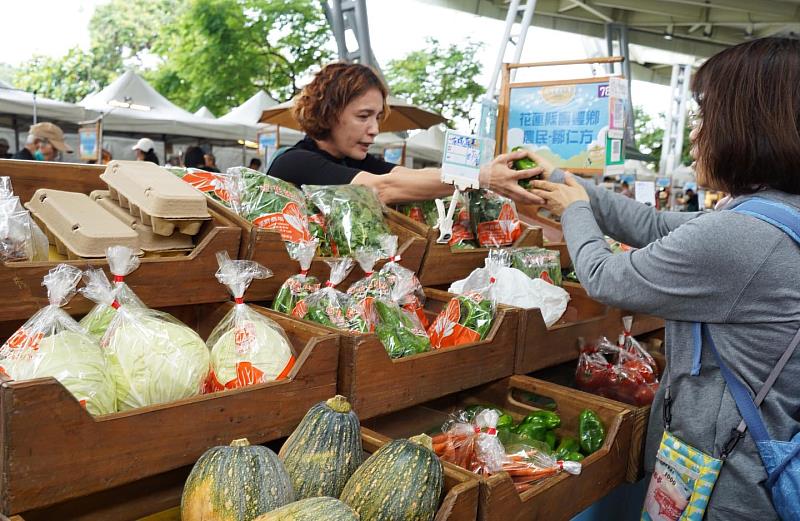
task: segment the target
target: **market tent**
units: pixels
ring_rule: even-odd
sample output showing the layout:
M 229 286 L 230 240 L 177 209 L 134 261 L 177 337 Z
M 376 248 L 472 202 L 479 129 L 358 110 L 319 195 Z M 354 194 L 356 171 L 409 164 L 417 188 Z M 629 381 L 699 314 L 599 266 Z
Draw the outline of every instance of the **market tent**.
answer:
M 199 117 L 210 119 L 216 119 L 216 116 L 205 106 L 203 106 L 193 114 Z
M 238 141 L 246 135 L 247 129 L 242 125 L 199 117 L 173 104 L 133 71 L 127 71 L 104 89 L 97 93 L 89 95 L 79 103 L 83 107 L 103 114 L 103 127 L 105 131 L 159 135 L 184 136 L 203 138 L 221 141 Z
M 277 128 L 273 125 L 268 125 L 259 122 L 264 111 L 270 108 L 277 106 L 278 102 L 261 89 L 244 102 L 219 118 L 220 121 L 228 122 L 243 125 L 248 127 L 247 139 L 253 140 L 259 130 Z M 279 130 L 280 135 L 279 140 L 281 146 L 292 145 L 304 137 L 302 133 L 287 127 L 282 126 Z
M 85 111 L 83 107 L 73 104 L 36 96 L 35 101 L 37 120 L 60 121 L 76 123 L 85 119 Z M 32 118 L 34 109 L 34 94 L 4 85 L 0 87 L 0 114 L 8 114 Z
M 14 88 L 10 84 L 1 80 L 0 81 L 0 89 L 9 89 Z
M 440 163 L 442 159 L 445 133 L 441 125 L 435 125 L 424 131 L 418 133 L 408 138 L 407 142 L 407 153 L 413 157 L 422 159 L 433 162 Z

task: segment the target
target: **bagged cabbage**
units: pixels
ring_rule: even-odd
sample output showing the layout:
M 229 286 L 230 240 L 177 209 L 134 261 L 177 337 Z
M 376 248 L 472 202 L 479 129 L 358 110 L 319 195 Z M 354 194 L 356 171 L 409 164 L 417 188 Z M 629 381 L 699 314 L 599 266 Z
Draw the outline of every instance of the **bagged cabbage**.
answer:
M 353 258 L 340 258 L 340 259 L 325 261 L 331 267 L 331 276 L 324 286 L 296 306 L 292 313 L 293 316 L 338 329 L 352 332 L 367 333 L 367 321 L 348 294 L 335 289 L 348 275 L 354 266 Z
M 233 167 L 226 171 L 225 184 L 230 196 L 231 207 L 241 216 L 258 227 L 279 232 L 284 241 L 290 243 L 308 242 L 311 238 L 308 219 L 308 211 L 303 193 L 290 183 L 244 167 Z
M 253 279 L 263 279 L 272 276 L 272 272 L 254 261 L 232 260 L 224 251 L 217 254 L 219 268 L 215 278 L 228 287 L 235 300 L 235 305 L 216 326 L 211 333 L 206 343 L 211 352 L 211 369 L 206 390 L 210 392 L 247 386 L 286 378 L 295 362 L 292 346 L 281 326 L 244 303 L 243 296 Z
M 399 264 L 401 257 L 397 252 L 398 248 L 398 237 L 393 235 L 382 235 L 380 239 L 382 251 L 388 256 L 389 260 L 380 271 L 379 275 L 385 282 L 386 289 L 393 300 L 404 309 L 416 315 L 423 328 L 428 329 L 428 319 L 424 312 L 425 295 L 422 285 L 413 271 Z
M 560 252 L 556 250 L 549 250 L 537 247 L 525 247 L 521 248 L 515 248 L 511 251 L 512 267 L 518 269 L 533 279 L 540 278 L 551 284 L 558 286 L 562 286 L 562 277 L 560 257 Z
M 512 200 L 488 190 L 480 190 L 473 193 L 470 198 L 470 216 L 480 247 L 494 247 L 511 246 L 522 234 L 522 225 L 519 219 L 515 205 Z
M 209 349 L 197 333 L 168 314 L 147 308 L 116 303 L 114 289 L 101 269 L 91 269 L 84 272 L 85 287 L 80 290 L 85 297 L 95 302 L 110 306 L 119 306 L 100 343 L 115 385 L 119 410 L 122 411 L 187 398 L 201 393 L 209 373 L 210 361 Z
M 317 239 L 312 239 L 311 241 L 296 243 L 286 243 L 287 249 L 291 258 L 299 262 L 301 268 L 299 274 L 289 277 L 281 286 L 273 302 L 272 310 L 287 314 L 293 314 L 296 307 L 310 295 L 320 289 L 320 282 L 316 277 L 308 275 L 317 247 Z
M 303 190 L 308 197 L 324 215 L 333 254 L 339 256 L 353 255 L 358 247 L 380 247 L 380 236 L 391 233 L 383 217 L 383 208 L 373 189 L 365 186 L 349 184 L 325 186 L 313 185 L 303 185 Z
M 112 246 L 107 249 L 106 255 L 110 271 L 114 277 L 115 295 L 115 303 L 132 306 L 145 307 L 145 305 L 124 281 L 124 277 L 128 275 L 140 266 L 140 261 L 133 249 L 123 246 Z M 79 323 L 86 328 L 90 335 L 99 342 L 102 338 L 116 313 L 114 306 L 98 302 L 93 308 Z
M 6 176 L 0 176 L 0 261 L 48 261 L 48 239 L 31 217 L 29 212 L 23 208 L 18 197 L 14 196 L 10 178 Z
M 347 293 L 353 300 L 353 304 L 359 308 L 361 314 L 367 321 L 367 330 L 372 333 L 375 328 L 375 314 L 374 303 L 376 298 L 389 296 L 389 289 L 384 277 L 374 271 L 374 266 L 384 254 L 379 248 L 369 247 L 362 247 L 357 249 L 355 257 L 365 276 L 354 283 L 348 288 Z
M 81 277 L 81 269 L 61 263 L 51 270 L 44 278 L 43 285 L 47 287 L 49 304 L 37 312 L 8 339 L 0 349 L 0 372 L 15 380 L 25 380 L 44 377 L 55 377 L 93 416 L 116 412 L 115 386 L 99 344 L 74 319 L 61 309 L 75 294 L 75 289 Z

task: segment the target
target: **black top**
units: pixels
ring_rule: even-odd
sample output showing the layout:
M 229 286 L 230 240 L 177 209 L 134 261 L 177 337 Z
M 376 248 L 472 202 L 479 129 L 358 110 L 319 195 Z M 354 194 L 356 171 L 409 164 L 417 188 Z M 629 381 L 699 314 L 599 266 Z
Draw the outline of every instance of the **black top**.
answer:
M 276 157 L 269 167 L 268 174 L 300 186 L 304 184 L 313 185 L 326 185 L 349 184 L 356 175 L 362 171 L 379 175 L 387 173 L 397 166 L 369 154 L 362 160 L 355 160 L 347 157 L 340 159 L 320 149 L 313 139 L 306 137 Z
M 688 197 L 686 204 L 686 212 L 695 212 L 699 211 L 699 204 L 698 195 L 695 193 Z
M 15 153 L 12 159 L 21 160 L 36 160 L 32 154 L 28 149 L 24 147 Z

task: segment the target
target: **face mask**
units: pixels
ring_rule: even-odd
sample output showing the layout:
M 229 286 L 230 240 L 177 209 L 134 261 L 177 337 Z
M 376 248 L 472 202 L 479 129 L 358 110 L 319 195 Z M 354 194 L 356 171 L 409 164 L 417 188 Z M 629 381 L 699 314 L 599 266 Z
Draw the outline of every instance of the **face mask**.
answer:
M 36 150 L 33 154 L 34 159 L 39 161 L 43 161 L 45 159 L 44 156 L 44 155 L 40 150 Z

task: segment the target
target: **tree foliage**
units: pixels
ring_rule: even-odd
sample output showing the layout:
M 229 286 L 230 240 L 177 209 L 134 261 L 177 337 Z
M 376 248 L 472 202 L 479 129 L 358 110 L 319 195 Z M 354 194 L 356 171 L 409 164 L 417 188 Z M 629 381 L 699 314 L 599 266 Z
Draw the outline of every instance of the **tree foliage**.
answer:
M 658 118 L 654 118 L 649 114 L 645 112 L 642 106 L 634 106 L 635 122 L 634 130 L 636 137 L 636 141 L 639 148 L 643 153 L 654 156 L 655 161 L 647 164 L 650 169 L 657 172 L 659 168 L 662 150 L 666 117 L 664 113 L 659 113 Z M 681 157 L 681 164 L 688 165 L 692 163 L 693 159 L 690 154 L 691 146 L 689 137 L 690 129 L 688 124 L 684 129 L 683 143 Z
M 468 40 L 464 43 L 445 46 L 434 38 L 428 38 L 426 49 L 411 52 L 403 58 L 389 62 L 386 69 L 386 78 L 393 94 L 406 99 L 415 104 L 440 113 L 449 119 L 449 127 L 453 128 L 458 120 L 471 124 L 470 110 L 485 90 L 476 80 L 482 69 L 481 63 L 475 58 L 482 44 Z
M 66 55 L 58 58 L 38 55 L 33 57 L 15 70 L 13 81 L 14 87 L 36 93 L 40 96 L 74 103 L 81 100 L 88 94 L 105 86 L 113 77 L 116 71 L 109 71 L 98 65 L 93 54 L 83 51 L 77 46 L 68 51 Z

